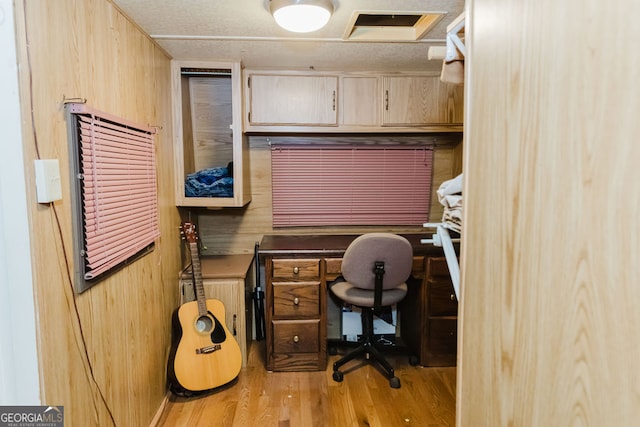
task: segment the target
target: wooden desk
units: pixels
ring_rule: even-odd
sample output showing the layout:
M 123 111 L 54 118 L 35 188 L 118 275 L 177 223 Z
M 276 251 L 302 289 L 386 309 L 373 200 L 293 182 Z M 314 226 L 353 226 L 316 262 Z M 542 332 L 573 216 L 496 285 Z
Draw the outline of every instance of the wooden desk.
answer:
M 237 255 L 202 256 L 200 260 L 203 283 L 206 298 L 217 299 L 225 305 L 225 324 L 227 328 L 234 336 L 240 347 L 242 355 L 242 366 L 246 366 L 249 348 L 252 336 L 252 321 L 253 317 L 252 302 L 252 294 L 255 282 L 253 273 L 253 254 L 241 254 Z M 180 280 L 181 303 L 196 300 L 190 266 L 182 272 Z
M 342 256 L 349 245 L 358 235 L 265 235 L 259 247 L 259 255 L 265 266 L 265 315 L 267 359 L 267 369 L 279 371 L 320 370 L 326 369 L 327 355 L 327 283 L 339 276 Z M 414 267 L 407 297 L 398 305 L 401 339 L 418 358 L 420 364 L 426 366 L 454 366 L 456 361 L 457 301 L 451 298 L 453 288 L 447 275 L 441 273 L 447 269 L 442 248 L 420 243 L 420 239 L 425 238 L 424 234 L 404 235 L 414 247 Z

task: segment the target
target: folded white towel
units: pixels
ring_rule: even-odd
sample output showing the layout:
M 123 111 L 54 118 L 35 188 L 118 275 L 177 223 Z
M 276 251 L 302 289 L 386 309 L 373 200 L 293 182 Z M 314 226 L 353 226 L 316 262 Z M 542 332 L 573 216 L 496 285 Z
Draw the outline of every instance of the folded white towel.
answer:
M 444 205 L 443 200 L 447 195 L 453 195 L 462 193 L 462 188 L 463 174 L 461 174 L 456 177 L 450 180 L 445 181 L 442 183 L 437 191 L 439 201 Z
M 446 195 L 442 197 L 441 197 L 439 201 L 444 206 L 449 208 L 453 208 L 462 207 L 462 196 L 460 195 Z
M 459 224 L 461 224 L 462 220 L 462 209 L 460 208 L 458 209 L 445 209 L 444 214 L 443 212 L 443 217 L 446 221 L 450 221 L 455 222 Z
M 442 221 L 444 226 L 459 233 L 462 231 L 462 206 L 463 202 L 462 189 L 462 181 L 463 175 L 461 174 L 456 177 L 441 184 L 437 192 L 439 202 L 444 206 Z
M 451 209 L 445 208 L 443 213 L 442 220 L 443 226 L 447 228 L 455 231 L 461 234 L 462 232 L 462 208 L 455 209 Z

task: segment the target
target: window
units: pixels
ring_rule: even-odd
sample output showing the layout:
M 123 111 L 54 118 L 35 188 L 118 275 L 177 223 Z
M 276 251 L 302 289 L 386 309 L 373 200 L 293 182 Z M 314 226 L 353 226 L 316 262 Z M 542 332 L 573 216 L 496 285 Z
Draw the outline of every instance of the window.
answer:
M 428 220 L 430 201 L 431 177 L 433 152 L 430 147 L 368 147 L 358 146 L 340 147 L 274 146 L 272 152 L 273 227 L 345 225 L 420 225 Z
M 83 104 L 67 104 L 67 119 L 71 146 L 70 151 L 71 160 L 74 242 L 75 288 L 77 292 L 82 292 L 117 270 L 153 249 L 155 239 L 159 237 L 157 202 L 156 171 L 153 130 L 92 109 Z

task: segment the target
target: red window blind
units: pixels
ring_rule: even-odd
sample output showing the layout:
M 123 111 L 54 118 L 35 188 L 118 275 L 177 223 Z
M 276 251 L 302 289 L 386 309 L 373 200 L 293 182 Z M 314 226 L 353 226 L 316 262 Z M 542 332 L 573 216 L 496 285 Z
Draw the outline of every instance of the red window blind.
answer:
M 83 266 L 82 279 L 89 282 L 119 266 L 149 248 L 159 236 L 157 201 L 156 171 L 153 130 L 98 111 L 91 110 L 83 104 L 69 104 L 73 119 L 73 132 L 76 138 L 79 195 L 77 202 L 82 211 L 80 252 Z
M 272 175 L 273 227 L 343 225 L 418 225 L 428 221 L 432 168 L 432 150 L 427 147 L 347 147 L 276 146 L 272 148 Z

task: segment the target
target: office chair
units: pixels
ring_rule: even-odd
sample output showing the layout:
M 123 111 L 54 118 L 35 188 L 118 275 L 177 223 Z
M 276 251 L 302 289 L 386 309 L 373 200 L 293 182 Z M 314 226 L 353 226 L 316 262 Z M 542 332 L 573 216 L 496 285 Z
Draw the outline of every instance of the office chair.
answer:
M 369 233 L 357 237 L 346 249 L 342 262 L 341 270 L 344 281 L 338 281 L 329 289 L 340 300 L 360 308 L 363 331 L 359 346 L 333 364 L 333 379 L 337 382 L 343 381 L 343 373 L 340 369 L 344 364 L 363 354 L 370 360 L 377 362 L 388 378 L 392 388 L 400 388 L 400 380 L 395 375 L 393 367 L 387 362 L 374 338 L 373 317 L 381 308 L 395 304 L 402 300 L 407 292 L 406 281 L 411 274 L 413 253 L 412 247 L 406 238 L 390 233 Z

